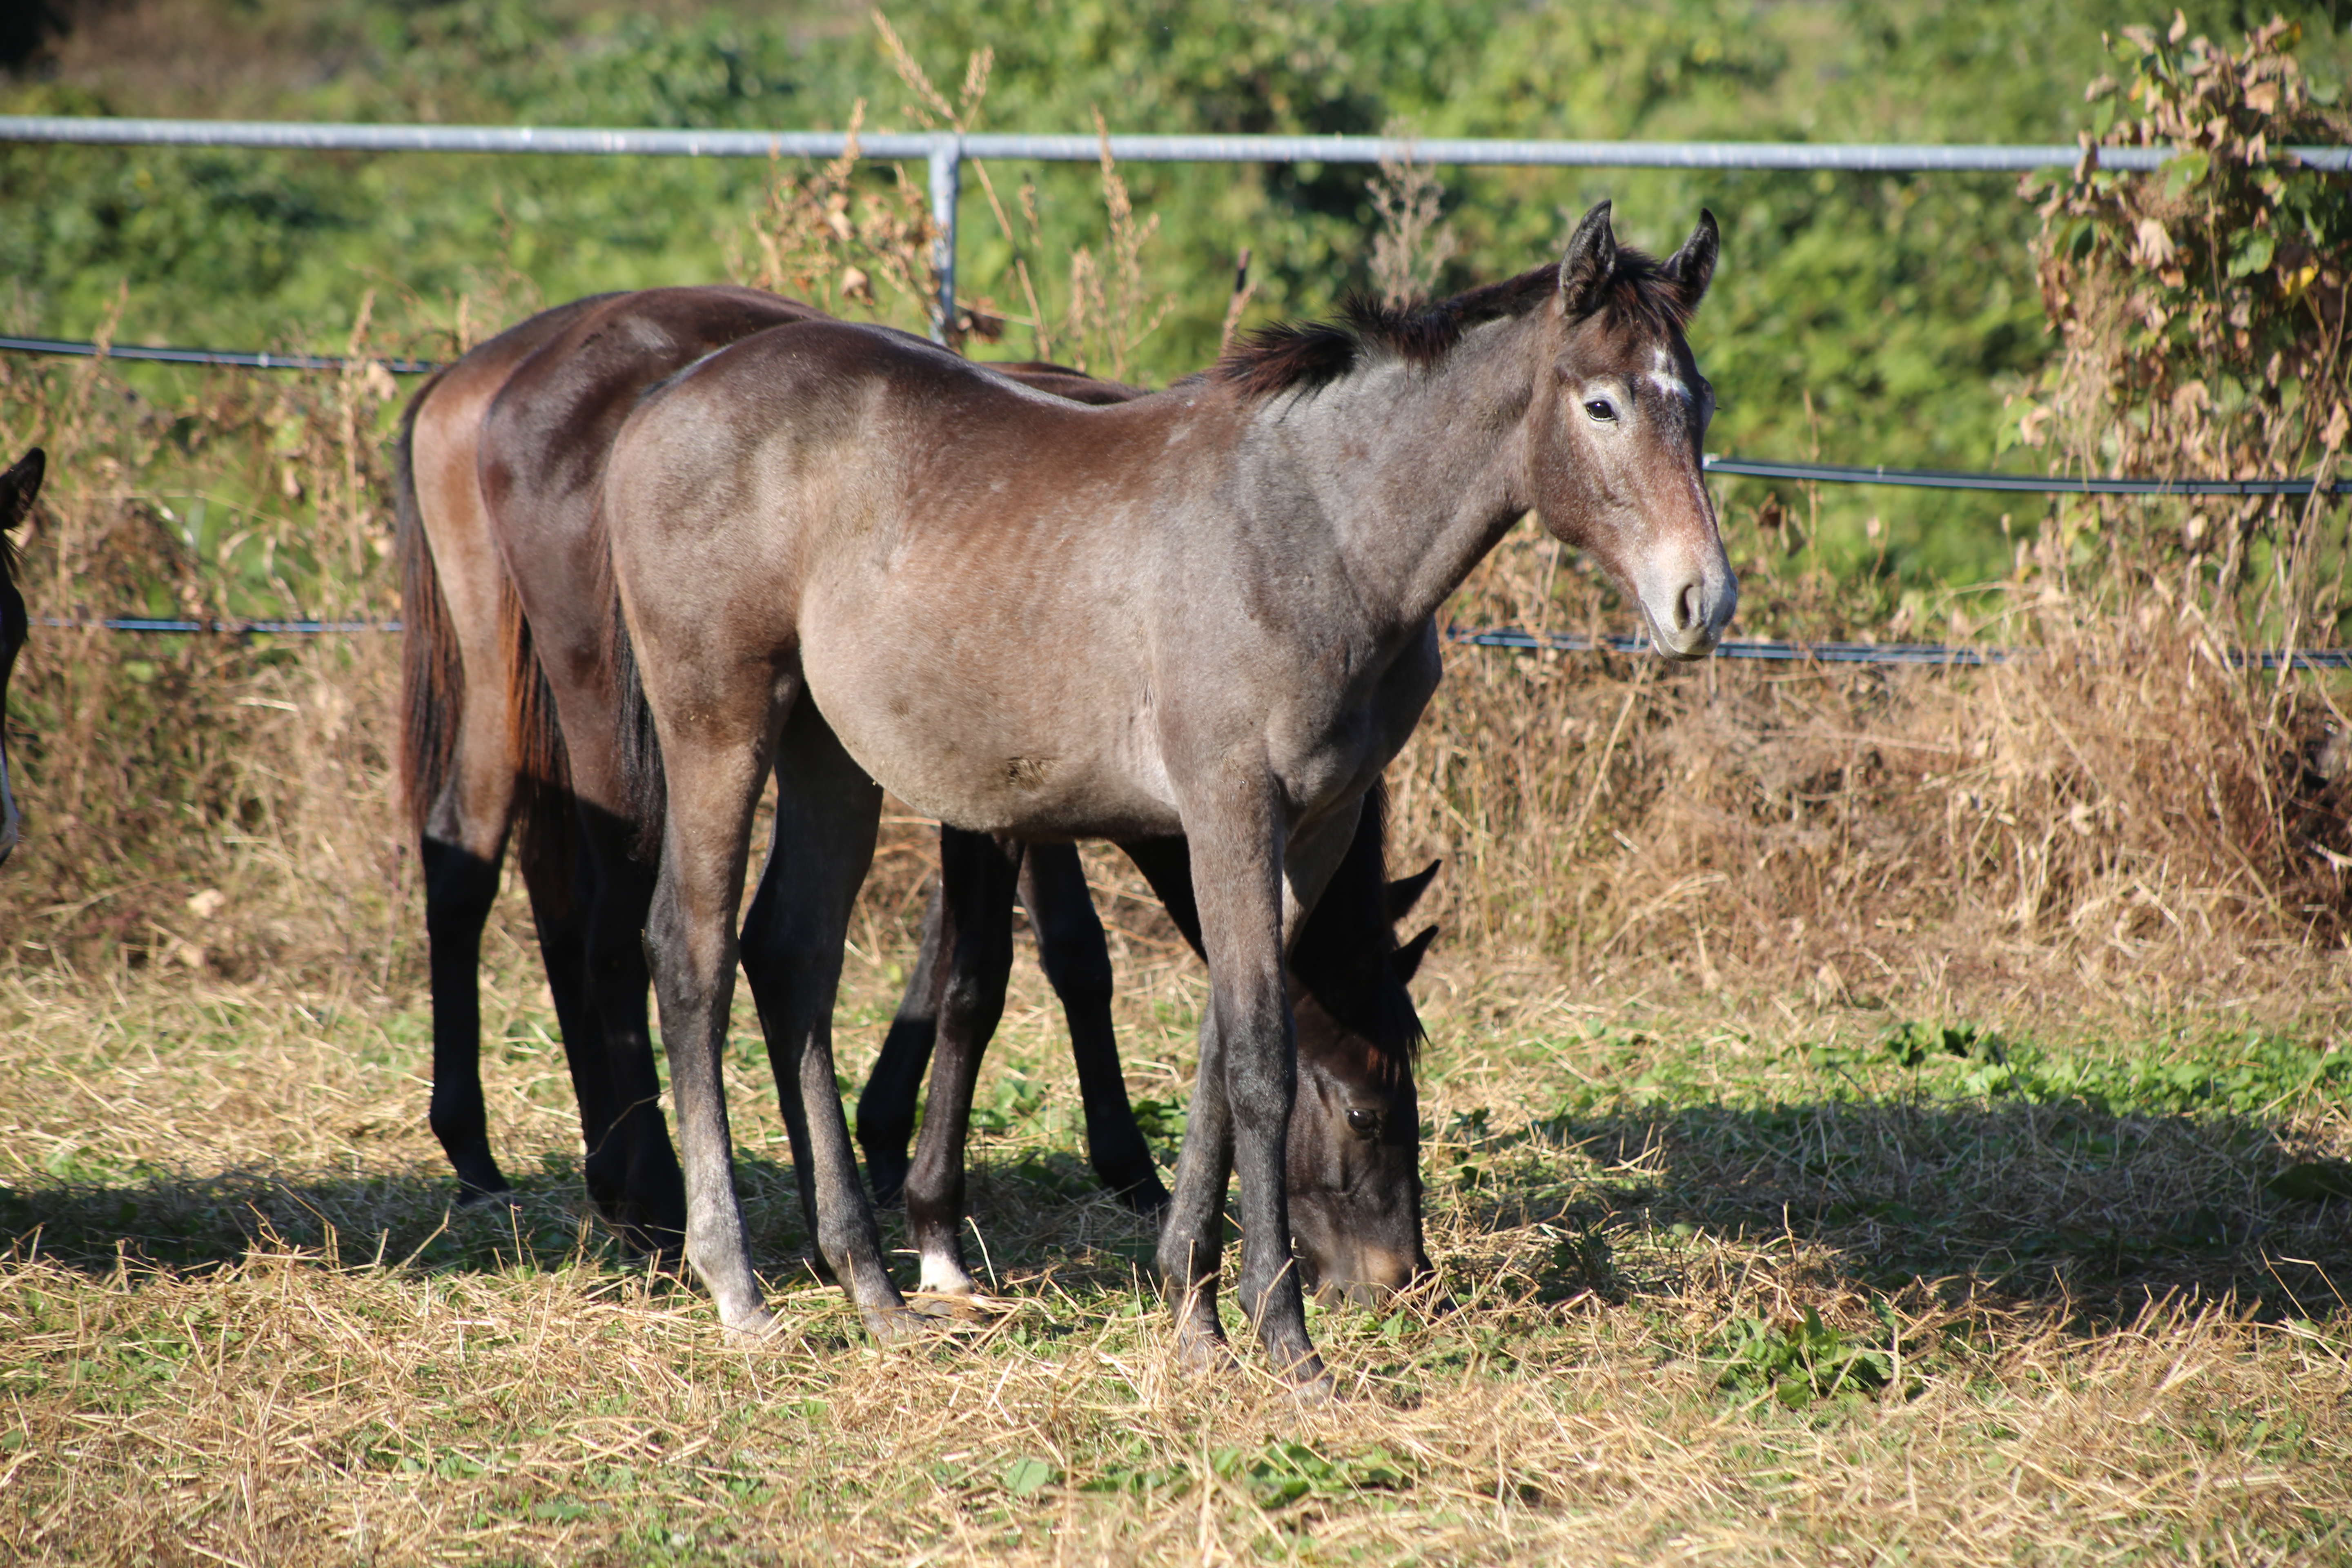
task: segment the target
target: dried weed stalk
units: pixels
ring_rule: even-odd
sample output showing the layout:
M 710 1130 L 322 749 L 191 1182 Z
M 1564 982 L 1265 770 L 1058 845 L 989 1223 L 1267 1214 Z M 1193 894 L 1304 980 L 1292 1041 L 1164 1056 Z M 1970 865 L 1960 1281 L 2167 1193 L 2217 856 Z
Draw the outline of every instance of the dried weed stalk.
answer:
M 777 159 L 762 214 L 748 230 L 759 256 L 750 264 L 739 253 L 730 261 L 730 273 L 755 287 L 803 299 L 832 313 L 844 314 L 851 305 L 877 319 L 893 314 L 916 321 L 924 318 L 936 291 L 935 230 L 925 195 L 895 163 L 887 185 L 860 180 L 858 136 L 866 115 L 862 99 L 854 106 L 844 152 L 812 173 L 794 174 Z M 877 292 L 877 280 L 890 291 L 887 299 Z
M 1384 303 L 1393 308 L 1433 295 L 1442 268 L 1456 251 L 1457 240 L 1442 218 L 1444 186 L 1426 165 L 1417 162 L 1408 141 L 1400 153 L 1382 155 L 1378 177 L 1367 183 L 1379 226 L 1373 241 L 1371 268 L 1374 282 Z
M 2347 256 L 2352 256 L 2352 179 L 2300 167 L 2287 145 L 2352 140 L 2352 113 L 2314 89 L 2293 56 L 2300 28 L 2279 19 L 2256 29 L 2235 52 L 2196 36 L 2178 15 L 2167 36 L 2135 26 L 2112 42 L 2123 79 L 2102 76 L 2088 88 L 2101 124 L 2071 177 L 2047 190 L 2036 254 L 2042 293 L 2063 352 L 2020 425 L 2024 441 L 2051 447 L 2065 470 L 2231 479 L 2332 477 L 2352 426 L 2352 368 L 2344 345 Z M 2112 501 L 2071 507 L 2058 521 L 2066 537 L 2106 533 L 2109 587 L 2126 588 L 2177 567 L 2178 595 L 2292 640 L 2333 625 L 2345 606 L 2322 576 L 2324 498 L 2209 499 L 2167 506 Z M 2175 147 L 2162 172 L 2145 174 L 2102 170 L 2099 146 Z

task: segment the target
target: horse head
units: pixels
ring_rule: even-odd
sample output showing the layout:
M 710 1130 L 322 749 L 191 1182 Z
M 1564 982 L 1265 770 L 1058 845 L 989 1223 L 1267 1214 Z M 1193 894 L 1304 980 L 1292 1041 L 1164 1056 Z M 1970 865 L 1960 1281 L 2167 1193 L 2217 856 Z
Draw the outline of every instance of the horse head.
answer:
M 1738 592 L 1703 478 L 1702 444 L 1714 407 L 1713 390 L 1696 366 L 1683 330 L 1706 293 L 1719 252 L 1717 225 L 1705 210 L 1687 242 L 1664 263 L 1616 244 L 1609 203 L 1601 202 L 1580 220 L 1559 266 L 1548 336 L 1550 373 L 1538 382 L 1533 451 L 1533 492 L 1547 527 L 1562 541 L 1587 552 L 1638 605 L 1655 647 L 1669 658 L 1692 660 L 1712 653 L 1736 607 Z
M 1421 1027 L 1407 987 L 1436 931 L 1433 925 L 1404 943 L 1366 952 L 1360 944 L 1335 972 L 1324 971 L 1314 984 L 1297 986 L 1294 1010 L 1297 1052 L 1297 1090 L 1286 1148 L 1289 1218 L 1303 1283 L 1327 1297 L 1371 1305 L 1432 1271 L 1423 1242 L 1419 1116 L 1413 1067 Z M 1391 922 L 1407 913 L 1437 868 L 1387 885 L 1387 914 Z

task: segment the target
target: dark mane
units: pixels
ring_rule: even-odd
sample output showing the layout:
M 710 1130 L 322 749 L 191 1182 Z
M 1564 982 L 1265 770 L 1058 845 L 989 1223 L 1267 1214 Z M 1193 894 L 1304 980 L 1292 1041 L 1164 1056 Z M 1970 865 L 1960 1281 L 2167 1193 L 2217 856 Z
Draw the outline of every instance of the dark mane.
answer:
M 1441 361 L 1469 329 L 1488 321 L 1526 315 L 1558 293 L 1559 267 L 1555 263 L 1433 303 L 1420 300 L 1393 307 L 1362 295 L 1349 295 L 1335 321 L 1275 324 L 1245 334 L 1228 350 L 1210 374 L 1211 379 L 1237 385 L 1245 396 L 1263 397 L 1287 391 L 1311 392 L 1339 379 L 1373 357 L 1391 353 L 1421 369 Z M 1633 248 L 1622 248 L 1596 312 L 1608 323 L 1660 332 L 1684 327 L 1692 306 L 1655 258 Z

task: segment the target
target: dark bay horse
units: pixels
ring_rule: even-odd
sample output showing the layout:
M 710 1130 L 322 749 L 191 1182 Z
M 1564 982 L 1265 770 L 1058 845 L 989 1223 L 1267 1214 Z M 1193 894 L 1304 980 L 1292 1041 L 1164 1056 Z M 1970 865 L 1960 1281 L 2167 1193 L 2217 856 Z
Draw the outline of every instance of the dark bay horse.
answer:
M 826 319 L 807 307 L 752 290 L 711 287 L 597 297 L 548 311 L 474 349 L 411 401 L 394 461 L 408 620 L 404 698 L 409 802 L 423 856 L 435 1026 L 433 1124 L 469 1202 L 508 1187 L 489 1151 L 479 1071 L 478 952 L 508 837 L 517 845 L 583 1121 L 586 1183 L 600 1209 L 636 1246 L 672 1248 L 687 1217 L 677 1166 L 657 1105 L 640 940 L 652 879 L 628 854 L 631 828 L 617 816 L 606 626 L 594 608 L 609 595 L 593 489 L 612 436 L 639 392 L 714 349 L 759 330 Z M 1382 980 L 1379 958 L 1396 947 L 1377 885 L 1353 907 L 1336 900 L 1322 916 L 1334 987 L 1361 979 L 1385 1004 L 1334 1004 L 1335 1013 L 1381 1027 L 1367 1038 L 1328 1020 L 1315 1098 L 1329 1114 L 1297 1121 L 1301 1168 L 1346 1171 L 1351 1182 L 1318 1190 L 1303 1243 L 1318 1276 L 1341 1289 L 1394 1288 L 1425 1267 L 1418 1225 L 1417 1130 L 1409 1081 L 1382 1065 L 1407 1060 L 1419 1028 L 1399 978 Z M 1090 945 L 1102 959 L 1098 987 L 1072 963 L 1055 966 L 1070 1013 L 1093 1153 L 1118 1189 L 1165 1201 L 1127 1098 L 1108 1021 L 1108 953 L 1073 848 L 1045 846 L 1028 869 L 1033 910 L 1063 954 Z M 1025 364 L 1006 373 L 1063 398 L 1117 402 L 1139 392 L 1052 367 Z M 954 899 L 958 931 L 1002 929 L 1009 963 L 1009 895 L 983 881 Z M 1163 895 L 1190 909 L 1189 868 L 1181 845 L 1151 847 Z M 929 1137 L 943 1140 L 969 1111 L 969 1079 L 954 1118 L 955 1090 L 936 1097 Z M 989 841 L 944 829 L 942 859 L 959 868 Z M 964 1061 L 970 1009 L 952 1006 L 949 1063 Z M 958 1189 L 917 1212 L 961 1212 L 960 1135 L 952 1165 Z M 1405 1154 L 1368 1161 L 1344 1151 L 1402 1138 Z M 917 972 L 950 975 L 979 950 L 962 942 L 954 963 L 919 962 Z M 1368 824 L 1368 853 L 1379 862 L 1378 825 Z
M 963 1258 L 964 1152 L 978 1068 L 1003 1008 L 1012 960 L 1011 899 L 1015 889 L 1030 913 L 1043 966 L 1063 1005 L 1080 1076 L 1092 1162 L 1107 1184 L 1143 1213 L 1158 1214 L 1167 1200 L 1123 1090 L 1110 1013 L 1111 973 L 1107 945 L 1074 847 L 941 829 L 941 873 L 926 912 L 921 954 L 857 1107 L 856 1131 L 877 1198 L 888 1203 L 903 1193 L 925 1291 L 961 1296 L 977 1289 Z M 1391 929 L 1424 891 L 1438 866 L 1391 883 L 1384 875 L 1384 797 L 1374 788 L 1347 855 L 1290 954 L 1297 997 L 1297 1106 L 1286 1140 L 1291 1218 L 1305 1282 L 1334 1297 L 1373 1303 L 1431 1271 L 1422 1235 L 1418 1108 L 1412 1062 L 1423 1034 L 1407 986 L 1437 928 L 1396 945 Z M 1141 870 L 1195 952 L 1202 937 L 1181 840 L 1132 846 Z M 933 1062 L 930 1094 L 914 1161 L 907 1153 L 924 1065 Z
M 1440 674 L 1433 612 L 1517 518 L 1533 508 L 1637 605 L 1660 652 L 1692 659 L 1713 650 L 1738 597 L 1700 469 L 1711 395 L 1684 337 L 1718 254 L 1711 216 L 1664 263 L 1616 246 L 1605 203 L 1581 221 L 1561 262 L 1421 309 L 1358 305 L 1342 324 L 1262 331 L 1199 380 L 1113 406 L 1085 407 L 1028 391 L 941 351 L 872 328 L 818 322 L 748 336 L 648 391 L 615 437 L 604 479 L 633 806 L 662 847 L 646 934 L 684 1145 L 688 1257 L 733 1331 L 768 1327 L 736 1192 L 720 1066 L 738 957 L 759 1002 L 796 1148 L 814 1171 L 817 1247 L 877 1334 L 907 1332 L 835 1090 L 830 1023 L 851 906 L 872 856 L 883 787 L 954 826 L 1029 839 L 1186 840 L 1213 993 L 1160 1261 L 1188 1354 L 1225 1354 L 1215 1309 L 1225 1184 L 1238 1171 L 1244 1229 L 1239 1297 L 1280 1374 L 1313 1385 L 1328 1381 L 1306 1329 L 1285 1176 L 1296 1050 L 1285 952 L 1353 840 L 1365 793 L 1410 733 Z M 739 942 L 736 922 L 755 801 L 772 770 L 779 798 L 771 858 Z
M 5 740 L 6 696 L 14 665 L 29 632 L 26 607 L 16 582 L 17 561 L 15 542 L 6 536 L 26 521 L 42 486 L 46 466 L 45 451 L 35 447 L 0 476 L 0 863 L 5 862 L 20 837 L 20 814 L 13 792 Z

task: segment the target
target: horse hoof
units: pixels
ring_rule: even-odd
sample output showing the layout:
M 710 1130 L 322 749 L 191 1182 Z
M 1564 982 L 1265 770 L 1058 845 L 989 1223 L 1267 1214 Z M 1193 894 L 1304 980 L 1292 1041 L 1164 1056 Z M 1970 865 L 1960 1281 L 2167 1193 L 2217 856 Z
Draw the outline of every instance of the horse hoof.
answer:
M 919 1290 L 908 1295 L 907 1310 L 922 1317 L 947 1321 L 969 1323 L 988 1321 L 996 1315 L 997 1310 L 975 1293 Z
M 495 1189 L 462 1185 L 457 1205 L 461 1209 L 475 1209 L 491 1205 L 501 1205 L 509 1207 L 520 1207 L 522 1202 L 521 1195 L 504 1184 Z
M 927 1312 L 920 1305 L 912 1304 L 886 1308 L 862 1308 L 859 1313 L 868 1331 L 877 1344 L 888 1348 L 904 1347 L 922 1343 L 943 1332 L 948 1324 L 942 1316 Z
M 728 1316 L 723 1321 L 724 1331 L 730 1342 L 745 1345 L 761 1343 L 776 1337 L 781 1326 L 780 1321 L 762 1306 Z
M 1222 1333 L 1212 1334 L 1198 1331 L 1180 1331 L 1177 1347 L 1179 1363 L 1187 1372 L 1212 1375 L 1231 1373 L 1240 1371 L 1241 1363 Z

